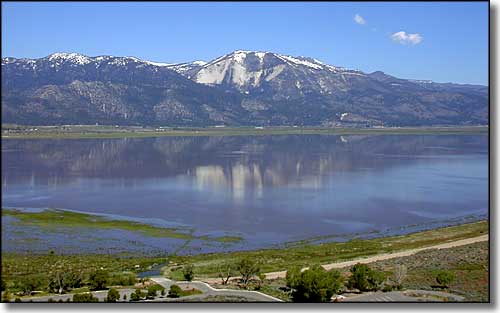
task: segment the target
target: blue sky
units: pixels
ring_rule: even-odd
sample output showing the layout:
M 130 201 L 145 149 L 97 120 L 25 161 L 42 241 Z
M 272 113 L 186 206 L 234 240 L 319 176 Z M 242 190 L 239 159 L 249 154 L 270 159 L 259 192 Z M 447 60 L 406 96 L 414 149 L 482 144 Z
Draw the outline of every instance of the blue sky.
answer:
M 25 3 L 2 2 L 2 56 L 37 58 L 56 52 L 77 52 L 91 56 L 103 55 L 132 56 L 147 60 L 173 63 L 196 60 L 209 60 L 238 49 L 266 51 L 314 57 L 326 63 L 370 72 L 380 70 L 400 78 L 429 79 L 440 82 L 488 84 L 488 2 L 434 2 L 412 3 L 362 2 L 268 3 L 215 3 L 201 2 L 179 3 L 104 3 L 100 2 L 78 3 Z

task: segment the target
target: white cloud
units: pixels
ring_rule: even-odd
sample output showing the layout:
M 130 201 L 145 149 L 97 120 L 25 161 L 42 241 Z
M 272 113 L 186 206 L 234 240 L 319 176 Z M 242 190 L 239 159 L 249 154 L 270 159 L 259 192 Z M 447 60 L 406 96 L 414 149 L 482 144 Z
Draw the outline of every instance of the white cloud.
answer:
M 392 40 L 404 45 L 408 44 L 415 45 L 420 44 L 418 43 L 422 42 L 423 38 L 421 35 L 417 33 L 413 34 L 408 34 L 404 31 L 400 31 L 391 35 Z
M 358 14 L 357 13 L 354 17 L 354 21 L 358 24 L 362 25 L 366 24 L 366 22 L 364 18 Z

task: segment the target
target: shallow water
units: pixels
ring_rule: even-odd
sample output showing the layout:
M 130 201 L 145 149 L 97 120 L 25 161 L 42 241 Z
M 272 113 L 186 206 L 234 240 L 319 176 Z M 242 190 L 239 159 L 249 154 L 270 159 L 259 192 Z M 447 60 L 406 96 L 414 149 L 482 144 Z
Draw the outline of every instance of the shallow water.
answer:
M 193 252 L 256 248 L 319 236 L 332 235 L 339 236 L 357 233 L 395 233 L 411 225 L 437 225 L 466 218 L 483 217 L 488 213 L 488 135 L 406 135 L 350 136 L 289 135 L 285 136 L 183 137 L 59 140 L 5 140 L 2 144 L 2 207 L 55 208 L 107 214 L 164 226 L 183 226 L 192 228 L 199 235 L 238 235 L 244 238 L 242 243 L 224 244 L 194 241 L 187 244 Z M 35 240 L 24 240 L 17 226 L 3 218 L 2 246 L 4 250 L 46 250 L 48 246 L 66 251 L 81 251 L 110 246 L 135 251 L 130 244 L 90 240 L 94 234 L 80 230 L 65 240 L 51 238 L 52 234 L 41 235 L 43 245 Z M 137 251 L 177 251 L 181 245 L 178 241 L 144 238 L 134 234 L 118 231 L 111 237 L 124 240 L 140 241 Z M 88 240 L 78 239 L 79 232 Z

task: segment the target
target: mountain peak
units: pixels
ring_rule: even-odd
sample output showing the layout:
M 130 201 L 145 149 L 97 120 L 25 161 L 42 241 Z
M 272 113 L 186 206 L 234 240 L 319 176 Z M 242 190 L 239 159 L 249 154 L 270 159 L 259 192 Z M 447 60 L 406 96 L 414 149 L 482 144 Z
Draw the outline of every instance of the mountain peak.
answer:
M 84 55 L 77 53 L 56 52 L 48 56 L 48 60 L 54 62 L 67 61 L 81 65 L 86 64 L 92 62 L 90 58 Z

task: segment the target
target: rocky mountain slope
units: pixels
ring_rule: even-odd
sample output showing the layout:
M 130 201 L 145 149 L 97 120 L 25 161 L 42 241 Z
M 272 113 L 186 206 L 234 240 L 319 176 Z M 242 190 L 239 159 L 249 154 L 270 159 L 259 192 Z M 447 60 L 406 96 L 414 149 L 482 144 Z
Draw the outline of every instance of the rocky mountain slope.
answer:
M 275 53 L 238 50 L 209 62 L 199 61 L 177 64 L 150 62 L 131 57 L 98 56 L 90 57 L 74 53 L 56 53 L 41 59 L 2 58 L 2 122 L 26 124 L 92 124 L 165 125 L 176 126 L 251 125 L 396 126 L 431 125 L 467 125 L 488 124 L 488 90 L 487 86 L 447 84 L 401 79 L 380 72 L 368 73 L 325 64 L 315 59 L 303 57 L 294 57 Z

